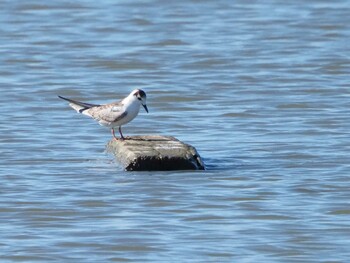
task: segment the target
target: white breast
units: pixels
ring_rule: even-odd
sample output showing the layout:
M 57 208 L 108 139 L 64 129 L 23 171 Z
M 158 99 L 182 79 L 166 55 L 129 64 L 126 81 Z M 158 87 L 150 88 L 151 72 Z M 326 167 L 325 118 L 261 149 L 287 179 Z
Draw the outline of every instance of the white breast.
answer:
M 116 122 L 113 122 L 112 126 L 115 127 L 123 125 L 129 122 L 135 118 L 138 114 L 140 109 L 140 104 L 138 101 L 134 101 L 128 105 L 124 105 L 124 107 L 123 111 L 127 111 L 127 115 L 123 118 Z

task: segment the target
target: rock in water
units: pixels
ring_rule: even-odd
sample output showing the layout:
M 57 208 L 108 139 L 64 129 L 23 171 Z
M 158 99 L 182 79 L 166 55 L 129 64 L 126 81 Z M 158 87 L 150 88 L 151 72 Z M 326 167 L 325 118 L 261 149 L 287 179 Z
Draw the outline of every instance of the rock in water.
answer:
M 157 171 L 180 170 L 204 170 L 205 168 L 203 161 L 194 147 L 190 145 L 186 144 L 171 136 L 151 135 L 145 136 L 134 136 L 128 137 L 124 140 L 119 140 L 117 141 L 113 139 L 107 144 L 107 151 L 113 153 L 119 163 L 123 166 L 126 171 Z

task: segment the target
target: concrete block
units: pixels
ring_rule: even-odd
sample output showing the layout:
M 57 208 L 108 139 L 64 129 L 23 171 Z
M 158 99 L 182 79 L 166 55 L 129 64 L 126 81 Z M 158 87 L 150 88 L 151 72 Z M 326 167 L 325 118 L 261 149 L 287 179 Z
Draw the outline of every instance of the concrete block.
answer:
M 205 168 L 203 161 L 194 147 L 190 145 L 186 144 L 171 136 L 151 135 L 144 136 L 134 136 L 128 137 L 124 140 L 116 140 L 112 139 L 107 145 L 107 152 L 113 153 L 118 162 L 123 166 L 126 171 L 156 171 L 179 170 L 204 170 Z

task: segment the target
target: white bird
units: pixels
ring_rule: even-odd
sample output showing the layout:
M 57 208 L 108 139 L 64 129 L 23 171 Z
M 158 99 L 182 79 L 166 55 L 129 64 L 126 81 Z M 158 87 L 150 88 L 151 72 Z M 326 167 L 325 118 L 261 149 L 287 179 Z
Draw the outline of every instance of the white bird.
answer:
M 113 136 L 115 140 L 119 140 L 115 135 L 114 128 L 119 127 L 118 129 L 122 140 L 126 138 L 122 135 L 121 126 L 131 121 L 138 115 L 141 104 L 148 114 L 148 109 L 146 103 L 146 94 L 143 90 L 139 89 L 135 89 L 125 98 L 121 101 L 102 105 L 86 103 L 74 100 L 59 96 L 58 97 L 65 100 L 69 102 L 69 105 L 79 113 L 86 115 L 92 118 L 97 121 L 101 125 L 110 128 Z

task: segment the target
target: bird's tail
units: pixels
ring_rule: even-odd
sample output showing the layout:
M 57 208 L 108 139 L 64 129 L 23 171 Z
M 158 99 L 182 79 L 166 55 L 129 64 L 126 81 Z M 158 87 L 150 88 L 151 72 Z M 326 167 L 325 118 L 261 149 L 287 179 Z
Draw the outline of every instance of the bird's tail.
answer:
M 87 115 L 89 114 L 85 114 L 84 111 L 93 107 L 99 106 L 101 105 L 95 104 L 86 103 L 70 99 L 63 97 L 58 95 L 58 97 L 69 102 L 69 106 L 71 107 L 79 113 L 81 113 Z

